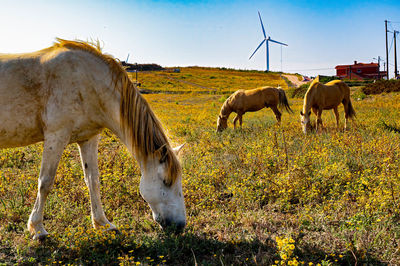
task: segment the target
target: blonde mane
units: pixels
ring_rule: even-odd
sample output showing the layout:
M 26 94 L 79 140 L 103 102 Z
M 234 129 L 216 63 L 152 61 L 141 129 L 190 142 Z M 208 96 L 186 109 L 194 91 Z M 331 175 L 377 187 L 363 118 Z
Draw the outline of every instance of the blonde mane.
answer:
M 131 140 L 132 149 L 138 158 L 143 160 L 146 164 L 146 159 L 150 156 L 154 157 L 159 156 L 161 161 L 165 161 L 168 168 L 168 176 L 164 183 L 171 186 L 181 172 L 181 166 L 176 156 L 171 147 L 168 139 L 159 121 L 145 99 L 141 95 L 137 88 L 131 81 L 122 65 L 113 57 L 102 52 L 99 42 L 95 43 L 90 43 L 82 41 L 73 41 L 57 39 L 57 43 L 53 44 L 53 48 L 66 48 L 83 50 L 98 57 L 109 66 L 112 76 L 112 87 L 120 92 L 121 96 L 120 111 L 121 128 L 127 138 Z

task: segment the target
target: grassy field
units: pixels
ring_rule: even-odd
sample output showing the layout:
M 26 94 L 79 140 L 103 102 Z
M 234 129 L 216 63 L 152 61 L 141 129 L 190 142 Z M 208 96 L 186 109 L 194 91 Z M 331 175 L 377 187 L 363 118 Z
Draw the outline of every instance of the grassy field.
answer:
M 228 69 L 196 67 L 188 67 L 184 68 L 180 68 L 180 73 L 175 73 L 171 70 L 167 71 L 141 72 L 138 75 L 138 79 L 142 84 L 141 90 L 150 90 L 154 92 L 179 93 L 191 93 L 222 94 L 231 93 L 239 89 L 249 89 L 268 85 L 271 86 L 276 86 L 280 85 L 283 88 L 288 88 L 285 82 L 278 73 L 267 73 L 260 71 L 241 71 Z M 135 73 L 130 73 L 131 78 L 135 80 Z
M 391 125 L 400 125 L 400 93 L 369 96 L 353 103 L 358 117 L 345 132 L 336 130 L 333 112 L 323 112 L 324 133 L 303 136 L 298 116 L 302 105 L 302 99 L 289 99 L 295 114 L 283 113 L 281 127 L 277 126 L 272 110 L 267 109 L 244 115 L 242 129 L 233 131 L 230 116 L 229 129 L 220 134 L 215 134 L 217 114 L 226 96 L 218 94 L 247 86 L 251 88 L 267 84 L 246 72 L 210 69 L 194 68 L 166 74 L 182 79 L 185 74 L 190 82 L 217 89 L 217 93 L 199 93 L 196 88 L 185 87 L 185 94 L 149 94 L 145 96 L 165 127 L 174 144 L 187 143 L 182 156 L 184 176 L 183 185 L 187 210 L 187 229 L 179 235 L 162 232 L 152 219 L 150 209 L 139 194 L 140 171 L 137 164 L 111 132 L 103 131 L 99 154 L 102 199 L 107 217 L 120 228 L 120 234 L 92 230 L 88 191 L 85 185 L 76 144 L 68 146 L 59 165 L 54 188 L 47 201 L 45 212 L 45 226 L 52 236 L 43 243 L 32 241 L 26 229 L 26 223 L 35 199 L 42 144 L 0 151 L 0 263 L 31 265 L 41 264 L 174 265 L 298 265 L 355 265 L 369 264 L 373 265 L 400 264 L 400 134 L 384 130 L 382 120 Z M 173 91 L 180 88 L 159 86 L 155 73 L 147 73 L 142 79 L 148 88 L 154 83 L 155 90 Z M 266 79 L 268 74 L 254 73 Z M 343 107 L 340 113 L 343 126 Z M 224 76 L 233 83 L 224 82 Z

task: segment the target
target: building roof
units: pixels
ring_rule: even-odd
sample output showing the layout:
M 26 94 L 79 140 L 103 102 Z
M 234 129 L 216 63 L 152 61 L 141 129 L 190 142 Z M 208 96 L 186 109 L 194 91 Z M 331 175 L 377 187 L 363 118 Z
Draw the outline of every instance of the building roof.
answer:
M 360 68 L 367 67 L 378 67 L 378 64 L 376 63 L 372 63 L 372 62 L 370 63 L 358 63 L 350 65 L 338 65 L 334 68 L 336 69 L 341 68 L 349 68 L 350 66 L 353 67 L 362 67 Z

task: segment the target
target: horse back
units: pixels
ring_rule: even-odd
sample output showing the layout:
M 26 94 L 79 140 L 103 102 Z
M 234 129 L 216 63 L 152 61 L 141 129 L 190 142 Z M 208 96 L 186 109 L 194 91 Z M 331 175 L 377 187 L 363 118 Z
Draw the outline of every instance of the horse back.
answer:
M 348 98 L 350 93 L 347 85 L 342 81 L 338 80 L 334 80 L 325 84 L 317 83 L 310 91 L 309 96 L 311 99 L 312 104 L 310 105 L 313 107 L 325 109 L 331 109 L 339 105 L 343 100 Z
M 91 72 L 96 72 L 96 65 L 92 62 L 94 57 L 85 52 L 65 49 L 49 49 L 27 54 L 0 55 L 0 147 L 12 147 L 29 145 L 43 140 L 45 130 L 57 130 L 62 127 L 81 128 L 88 123 L 87 114 L 89 113 L 88 108 L 99 104 L 90 102 L 95 96 L 93 88 L 100 78 L 106 80 L 105 76 L 96 78 Z M 95 118 L 96 112 L 90 112 L 94 115 L 91 123 Z M 99 108 L 97 113 L 102 113 Z M 72 135 L 71 141 L 75 140 Z
M 277 90 L 271 87 L 264 87 L 248 90 L 241 90 L 237 91 L 232 99 L 232 103 L 233 109 L 243 112 L 248 112 L 257 111 L 267 106 L 272 105 L 277 105 L 279 100 L 279 95 Z
M 12 147 L 26 145 L 43 140 L 43 132 L 41 125 L 40 113 L 43 109 L 43 95 L 41 92 L 43 85 L 42 71 L 40 65 L 40 60 L 38 56 L 34 54 L 29 54 L 25 55 L 18 55 L 14 57 L 10 55 L 4 55 L 0 56 L 0 147 Z

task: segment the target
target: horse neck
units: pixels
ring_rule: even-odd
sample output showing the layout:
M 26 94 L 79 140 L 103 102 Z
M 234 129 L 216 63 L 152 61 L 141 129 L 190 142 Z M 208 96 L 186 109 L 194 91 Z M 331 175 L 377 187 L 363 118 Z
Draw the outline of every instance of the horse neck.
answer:
M 227 100 L 223 105 L 220 111 L 220 116 L 226 118 L 228 118 L 231 113 L 232 113 L 232 109 L 228 103 Z
M 303 110 L 302 109 L 303 113 L 303 114 L 307 114 L 311 109 L 310 97 L 306 97 L 309 95 L 306 95 L 304 99 Z
M 312 104 L 313 98 L 313 96 L 315 92 L 316 87 L 314 86 L 307 91 L 304 98 L 303 111 L 304 114 L 308 114 L 308 113 L 311 109 L 313 102 Z

